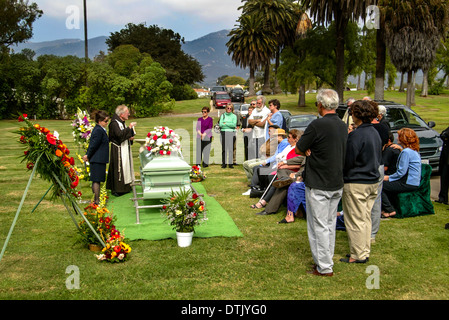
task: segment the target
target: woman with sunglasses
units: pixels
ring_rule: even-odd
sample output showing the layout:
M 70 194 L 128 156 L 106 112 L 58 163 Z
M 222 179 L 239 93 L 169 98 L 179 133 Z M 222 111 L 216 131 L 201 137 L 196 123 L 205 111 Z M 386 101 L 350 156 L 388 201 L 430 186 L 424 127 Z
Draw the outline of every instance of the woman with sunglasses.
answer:
M 209 163 L 209 159 L 211 147 L 212 138 L 213 118 L 209 117 L 210 107 L 202 107 L 202 117 L 198 117 L 196 128 L 197 133 L 196 154 L 196 163 L 198 167 L 201 163 L 203 167 L 208 167 Z
M 106 174 L 106 165 L 109 161 L 109 139 L 106 130 L 110 118 L 107 112 L 100 110 L 94 114 L 96 125 L 92 131 L 88 148 L 86 154 L 82 159 L 86 162 L 90 162 L 90 179 L 92 182 L 92 189 L 94 196 L 94 203 L 98 205 L 100 196 L 100 186 L 101 182 L 105 182 Z
M 232 103 L 228 103 L 226 107 L 226 112 L 222 114 L 219 121 L 219 125 L 221 129 L 222 158 L 222 168 L 226 168 L 227 162 L 229 168 L 233 168 L 233 153 L 234 145 L 236 141 L 236 135 L 237 117 L 233 112 L 234 108 Z

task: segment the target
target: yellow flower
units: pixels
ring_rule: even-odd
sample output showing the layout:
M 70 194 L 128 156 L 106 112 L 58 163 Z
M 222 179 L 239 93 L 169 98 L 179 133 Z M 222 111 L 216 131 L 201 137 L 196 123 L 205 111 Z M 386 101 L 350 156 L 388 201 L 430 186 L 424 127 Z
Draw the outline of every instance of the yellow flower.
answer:
M 177 215 L 181 215 L 182 213 L 182 211 L 180 210 L 176 210 L 175 213 Z

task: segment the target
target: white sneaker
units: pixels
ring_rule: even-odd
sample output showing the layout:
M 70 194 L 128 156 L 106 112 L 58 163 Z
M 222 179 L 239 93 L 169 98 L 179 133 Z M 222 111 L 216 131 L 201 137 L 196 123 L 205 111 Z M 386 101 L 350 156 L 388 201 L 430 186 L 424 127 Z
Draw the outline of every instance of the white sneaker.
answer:
M 245 195 L 250 195 L 251 191 L 251 189 L 249 189 L 245 192 L 241 194 L 243 195 L 247 196 Z

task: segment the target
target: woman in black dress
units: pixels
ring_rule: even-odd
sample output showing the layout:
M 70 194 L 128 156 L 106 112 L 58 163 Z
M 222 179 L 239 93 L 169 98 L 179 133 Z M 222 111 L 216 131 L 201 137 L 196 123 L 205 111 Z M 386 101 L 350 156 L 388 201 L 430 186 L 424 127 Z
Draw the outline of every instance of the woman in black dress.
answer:
M 105 182 L 106 176 L 106 165 L 109 161 L 109 139 L 106 130 L 110 117 L 107 112 L 101 110 L 94 113 L 94 119 L 97 124 L 92 131 L 90 140 L 86 155 L 84 155 L 83 160 L 90 162 L 90 179 L 92 182 L 92 189 L 94 196 L 94 203 L 98 205 L 100 196 L 100 186 L 101 182 Z

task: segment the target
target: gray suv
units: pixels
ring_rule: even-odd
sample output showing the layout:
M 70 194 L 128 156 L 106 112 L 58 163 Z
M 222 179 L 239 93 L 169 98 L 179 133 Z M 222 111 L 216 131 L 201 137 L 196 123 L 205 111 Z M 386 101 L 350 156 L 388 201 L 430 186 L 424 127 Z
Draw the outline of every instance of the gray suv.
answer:
M 439 133 L 432 129 L 435 125 L 435 122 L 431 121 L 427 123 L 413 110 L 403 105 L 390 101 L 381 100 L 383 101 L 375 101 L 380 105 L 384 105 L 387 111 L 386 118 L 395 137 L 395 142 L 397 142 L 397 131 L 405 127 L 413 129 L 417 134 L 420 140 L 420 151 L 421 159 L 429 162 L 432 167 L 432 172 L 437 172 L 438 170 L 440 154 L 441 154 L 442 144 Z M 347 105 L 340 105 L 337 110 L 338 115 L 343 118 L 348 109 Z

